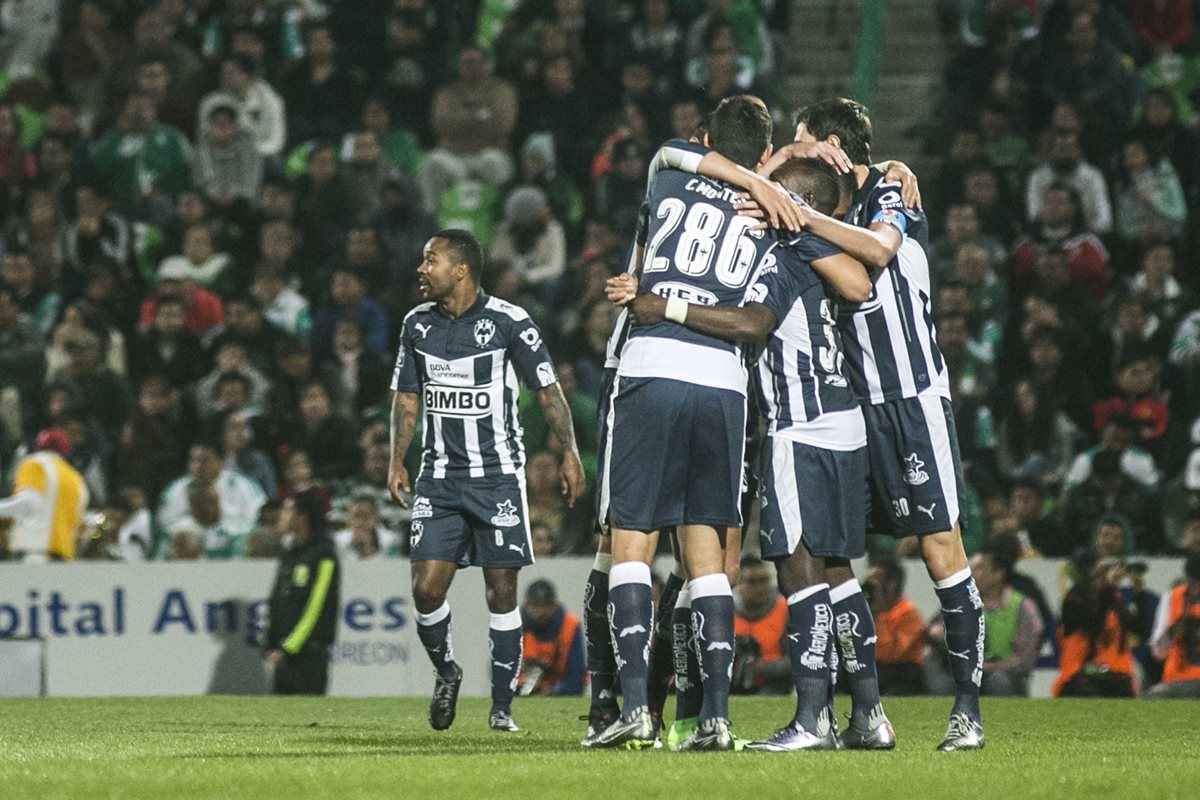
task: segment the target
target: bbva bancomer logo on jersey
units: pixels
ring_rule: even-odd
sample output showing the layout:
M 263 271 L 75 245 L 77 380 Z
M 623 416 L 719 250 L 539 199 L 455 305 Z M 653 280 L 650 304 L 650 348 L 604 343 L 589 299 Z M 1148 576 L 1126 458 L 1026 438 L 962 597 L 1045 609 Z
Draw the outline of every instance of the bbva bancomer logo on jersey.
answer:
M 141 592 L 132 603 L 124 586 L 114 586 L 107 595 L 77 600 L 60 591 L 27 590 L 23 602 L 0 602 L 0 639 L 19 637 L 46 638 L 74 637 L 81 638 L 152 634 L 241 636 L 251 646 L 258 645 L 267 626 L 268 604 L 264 598 L 200 598 L 185 590 L 176 588 L 165 591 L 156 602 L 148 603 Z M 360 597 L 344 598 L 341 607 L 341 620 L 346 630 L 360 633 L 401 631 L 410 625 L 409 599 L 404 597 L 392 596 L 377 600 Z

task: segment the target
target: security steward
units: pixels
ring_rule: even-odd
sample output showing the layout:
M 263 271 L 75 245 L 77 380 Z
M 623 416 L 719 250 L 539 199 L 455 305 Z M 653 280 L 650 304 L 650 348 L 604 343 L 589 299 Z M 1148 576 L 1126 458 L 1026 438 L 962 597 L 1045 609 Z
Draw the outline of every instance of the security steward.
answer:
M 327 691 L 330 648 L 336 636 L 340 604 L 340 571 L 334 546 L 327 532 L 324 501 L 315 491 L 306 490 L 284 501 L 281 511 L 280 528 L 291 534 L 292 540 L 282 557 L 269 604 L 269 623 L 266 644 L 266 660 L 274 668 L 273 693 L 323 695 Z

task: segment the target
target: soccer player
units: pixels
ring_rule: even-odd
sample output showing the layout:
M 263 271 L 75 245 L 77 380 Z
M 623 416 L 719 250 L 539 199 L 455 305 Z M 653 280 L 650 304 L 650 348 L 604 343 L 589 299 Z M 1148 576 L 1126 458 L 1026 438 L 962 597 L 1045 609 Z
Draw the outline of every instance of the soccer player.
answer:
M 858 191 L 845 222 L 817 212 L 806 213 L 808 229 L 862 262 L 869 269 L 875 289 L 864 303 L 846 303 L 837 320 L 843 332 L 851 384 L 865 411 L 868 435 L 873 530 L 899 537 L 920 536 L 920 552 L 937 592 L 945 620 L 950 666 L 957 690 L 947 732 L 938 749 L 945 751 L 977 749 L 984 745 L 979 703 L 984 643 L 983 606 L 968 564 L 961 540 L 963 476 L 950 400 L 948 372 L 937 343 L 932 317 L 926 219 L 920 211 L 905 205 L 898 184 L 887 183 L 879 171 L 869 167 L 872 129 L 865 107 L 849 99 L 829 99 L 809 105 L 797 115 L 797 141 L 837 143 L 852 160 Z M 876 715 L 858 710 L 878 697 L 877 682 L 856 677 L 854 666 L 869 662 L 874 634 L 866 599 L 852 578 L 833 589 L 838 636 L 856 702 L 846 744 L 871 741 Z M 851 622 L 858 617 L 857 635 Z
M 738 346 L 670 324 L 632 328 L 621 355 L 611 416 L 610 463 L 630 467 L 608 471 L 610 508 L 614 528 L 609 589 L 610 620 L 625 703 L 622 715 L 598 737 L 598 747 L 652 746 L 654 735 L 647 694 L 647 661 L 652 615 L 649 566 L 661 527 L 676 526 L 701 656 L 703 700 L 696 731 L 679 748 L 729 751 L 734 745 L 728 717 L 729 668 L 732 662 L 733 598 L 724 567 L 723 533 L 742 524 L 739 506 L 745 421 L 746 374 Z M 739 305 L 743 300 L 752 271 L 771 240 L 735 211 L 736 191 L 728 185 L 675 170 L 658 172 L 649 188 L 649 216 L 641 288 L 668 298 L 670 320 L 690 299 L 715 305 Z M 764 104 L 756 98 L 741 96 L 725 99 L 711 115 L 709 143 L 744 168 L 754 168 L 770 157 L 771 120 Z
M 870 295 L 871 285 L 862 267 L 807 232 L 773 246 L 764 258 L 750 292 L 750 302 L 740 309 L 688 305 L 680 321 L 688 328 L 733 341 L 761 342 L 770 337 L 757 366 L 759 403 L 767 423 L 761 533 L 762 555 L 776 562 L 780 588 L 789 603 L 786 630 L 797 703 L 794 719 L 765 741 L 748 744 L 746 749 L 778 752 L 837 749 L 833 718 L 831 687 L 833 620 L 826 566 L 845 568 L 865 551 L 867 449 L 863 413 L 842 371 L 841 341 L 825 286 L 809 262 L 821 262 L 822 271 L 839 272 L 838 290 L 858 301 Z M 854 187 L 819 159 L 787 161 L 772 176 L 807 203 L 827 213 L 848 209 Z M 661 322 L 666 302 L 653 295 L 641 295 L 631 306 L 640 325 Z
M 522 433 L 517 414 L 518 378 L 536 391 L 549 428 L 564 446 L 561 468 L 563 492 L 572 506 L 583 491 L 584 479 L 569 411 L 540 331 L 523 309 L 487 295 L 479 287 L 484 255 L 474 237 L 461 230 L 441 230 L 427 242 L 418 272 L 421 294 L 430 301 L 414 307 L 404 319 L 392 386 L 390 493 L 407 508 L 402 492 L 412 491 L 403 460 L 414 433 L 419 407 L 424 411 L 423 459 L 412 504 L 412 577 L 419 636 L 437 672 L 429 713 L 432 728 L 443 731 L 453 723 L 463 672 L 452 656 L 452 621 L 446 595 L 457 568 L 472 565 L 483 567 L 490 618 L 492 705 L 488 725 L 494 731 L 517 732 L 510 708 L 520 668 L 522 631 L 516 588 L 518 569 L 533 562 L 527 511 Z

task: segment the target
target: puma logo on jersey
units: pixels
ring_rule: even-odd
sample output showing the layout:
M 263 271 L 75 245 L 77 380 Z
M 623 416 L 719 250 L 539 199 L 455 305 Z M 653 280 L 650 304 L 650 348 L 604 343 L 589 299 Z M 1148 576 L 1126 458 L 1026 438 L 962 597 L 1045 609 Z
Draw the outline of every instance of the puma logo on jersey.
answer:
M 639 623 L 635 625 L 622 628 L 618 635 L 618 638 L 623 638 L 628 635 L 639 633 L 646 633 L 647 631 L 645 627 Z
M 519 544 L 513 543 L 508 544 L 508 549 L 512 550 L 524 556 L 524 543 Z
M 414 326 L 421 335 L 422 340 L 424 340 L 431 329 L 431 325 L 427 324 L 418 323 L 414 323 Z
M 506 670 L 512 671 L 515 662 L 504 662 L 492 661 L 493 666 L 499 667 Z
M 917 504 L 917 508 L 922 512 L 927 514 L 932 521 L 934 517 L 934 510 L 937 504 L 938 503 L 934 502 L 927 507 Z

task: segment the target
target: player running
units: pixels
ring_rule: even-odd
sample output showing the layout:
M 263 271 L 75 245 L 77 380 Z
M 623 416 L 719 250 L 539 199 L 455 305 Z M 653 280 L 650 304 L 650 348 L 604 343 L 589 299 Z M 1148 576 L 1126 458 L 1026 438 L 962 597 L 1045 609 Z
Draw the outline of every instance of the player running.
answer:
M 572 506 L 583 490 L 584 479 L 569 411 L 541 333 L 523 309 L 487 295 L 478 286 L 484 258 L 477 240 L 462 230 L 442 230 L 428 240 L 419 270 L 421 294 L 430 300 L 412 309 L 404 319 L 392 387 L 390 491 L 399 504 L 408 507 L 400 491 L 411 491 L 403 459 L 414 434 L 419 406 L 424 408 L 423 457 L 412 505 L 412 575 L 418 634 L 437 672 L 428 716 L 434 730 L 445 730 L 453 723 L 463 672 L 452 656 L 451 613 L 445 597 L 457 568 L 476 564 L 484 569 L 490 628 L 492 704 L 488 724 L 493 731 L 516 732 L 510 706 L 520 670 L 522 631 L 517 599 L 517 572 L 533 562 L 527 511 L 522 434 L 517 412 L 518 378 L 536 392 L 549 428 L 565 446 L 561 468 L 563 491 Z

